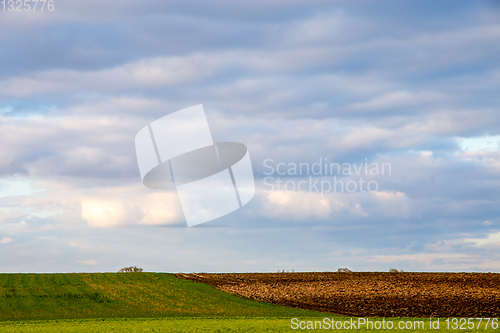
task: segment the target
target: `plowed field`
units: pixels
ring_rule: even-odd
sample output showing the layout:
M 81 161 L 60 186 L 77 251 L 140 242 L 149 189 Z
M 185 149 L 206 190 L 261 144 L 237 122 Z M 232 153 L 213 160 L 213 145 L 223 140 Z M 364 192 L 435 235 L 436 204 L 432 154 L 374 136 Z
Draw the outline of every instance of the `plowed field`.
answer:
M 500 317 L 500 274 L 484 273 L 400 273 L 356 272 L 348 273 L 326 272 L 324 273 L 249 273 L 227 274 L 177 274 L 178 277 L 208 284 L 227 292 L 256 300 L 282 305 L 331 313 L 354 316 L 401 317 Z

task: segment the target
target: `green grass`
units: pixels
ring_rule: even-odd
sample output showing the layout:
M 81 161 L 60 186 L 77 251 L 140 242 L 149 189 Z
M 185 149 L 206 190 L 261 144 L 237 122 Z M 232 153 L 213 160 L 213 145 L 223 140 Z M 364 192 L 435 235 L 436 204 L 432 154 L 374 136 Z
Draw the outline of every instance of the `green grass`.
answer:
M 180 279 L 171 274 L 161 273 L 76 273 L 72 274 L 0 274 L 0 321 L 19 320 L 79 319 L 106 318 L 147 318 L 170 317 L 312 317 L 323 315 L 317 312 L 284 307 L 249 300 L 225 293 L 207 285 Z
M 7 332 L 108 332 L 170 332 L 174 333 L 181 332 L 229 332 L 233 333 L 274 332 L 323 332 L 334 331 L 328 329 L 306 330 L 291 330 L 291 318 L 252 318 L 178 318 L 116 319 L 103 319 L 99 320 L 93 319 L 63 320 L 40 321 L 0 322 L 0 332 Z M 492 332 L 491 328 L 487 330 L 483 328 L 478 330 L 446 330 L 446 322 L 441 322 L 440 329 L 429 329 L 429 321 L 424 319 L 425 329 L 403 330 L 411 332 Z M 350 332 L 395 332 L 402 331 L 397 329 L 387 330 L 368 330 L 364 328 L 355 330 L 343 329 L 335 331 Z M 421 319 L 411 319 L 390 318 L 396 328 L 397 320 L 423 320 Z M 336 320 L 346 319 L 341 317 L 335 317 Z

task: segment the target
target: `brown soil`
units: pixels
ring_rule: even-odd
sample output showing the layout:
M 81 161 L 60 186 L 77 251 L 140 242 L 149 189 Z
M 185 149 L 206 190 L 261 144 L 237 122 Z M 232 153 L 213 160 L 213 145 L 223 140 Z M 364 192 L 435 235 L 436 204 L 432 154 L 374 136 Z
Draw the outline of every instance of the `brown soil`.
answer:
M 282 305 L 331 313 L 353 316 L 404 317 L 498 317 L 500 313 L 500 274 L 482 273 L 403 273 L 356 272 L 348 273 L 326 272 L 324 273 L 249 273 L 227 274 L 177 274 L 178 277 L 208 284 L 227 292 L 256 300 Z

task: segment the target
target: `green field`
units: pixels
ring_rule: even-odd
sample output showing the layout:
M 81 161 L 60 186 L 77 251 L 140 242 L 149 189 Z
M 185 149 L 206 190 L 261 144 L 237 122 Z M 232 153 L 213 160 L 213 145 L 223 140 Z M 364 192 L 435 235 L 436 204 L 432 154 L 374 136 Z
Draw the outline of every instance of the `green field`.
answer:
M 415 328 L 411 329 L 397 330 L 397 321 L 419 321 L 423 319 L 399 318 L 392 318 L 388 320 L 394 323 L 394 329 L 368 329 L 364 327 L 360 329 L 347 329 L 333 330 L 329 329 L 297 330 L 292 330 L 290 318 L 274 318 L 251 317 L 247 318 L 148 318 L 142 319 L 138 318 L 128 319 L 87 319 L 67 320 L 0 322 L 0 332 L 108 332 L 170 332 L 174 333 L 187 332 L 229 332 L 233 333 L 290 332 L 326 332 L 330 331 L 353 332 L 396 332 L 400 331 L 417 332 L 496 332 L 491 326 L 486 330 L 483 324 L 481 329 L 464 329 L 446 330 L 446 322 L 441 322 L 440 329 L 429 329 L 429 320 L 424 320 L 424 329 Z M 343 320 L 348 318 L 334 316 L 335 320 Z M 313 317 L 308 320 L 315 320 Z
M 171 274 L 159 273 L 80 273 L 76 274 L 0 274 L 0 332 L 195 332 L 297 332 L 291 329 L 291 318 L 297 318 L 301 320 L 321 321 L 325 317 L 337 320 L 349 320 L 349 318 L 305 310 L 277 306 L 245 299 L 225 293 L 207 285 L 180 279 Z M 437 332 L 428 328 L 429 321 L 424 319 L 425 329 L 412 330 L 420 332 Z M 490 329 L 459 330 L 479 332 L 492 330 Z M 373 330 L 362 329 L 343 331 L 366 332 Z M 446 331 L 445 323 L 441 322 L 440 331 Z M 391 318 L 396 327 L 400 318 Z M 423 319 L 403 319 L 413 321 Z M 328 331 L 324 329 L 308 331 Z
M 75 273 L 73 274 L 0 274 L 0 321 L 15 320 L 77 319 L 110 318 L 147 318 L 170 317 L 274 317 L 315 316 L 322 315 L 316 312 L 284 307 L 248 300 L 225 293 L 207 285 L 180 279 L 171 274 L 158 273 Z

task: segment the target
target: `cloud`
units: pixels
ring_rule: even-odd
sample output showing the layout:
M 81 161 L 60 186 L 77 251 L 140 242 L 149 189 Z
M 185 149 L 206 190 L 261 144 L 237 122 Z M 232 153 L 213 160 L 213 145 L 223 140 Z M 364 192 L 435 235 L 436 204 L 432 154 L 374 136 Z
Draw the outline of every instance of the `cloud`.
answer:
M 0 117 L 0 141 L 9 142 L 0 152 L 0 171 L 8 175 L 14 173 L 39 175 L 48 174 L 94 174 L 103 173 L 107 176 L 123 174 L 123 170 L 129 169 L 136 170 L 136 165 L 133 146 L 122 145 L 127 142 L 133 143 L 135 129 L 140 126 L 135 118 L 125 117 L 85 116 L 76 115 L 65 117 L 35 117 L 14 120 Z
M 151 225 L 162 225 L 183 222 L 183 215 L 177 195 L 172 193 L 148 193 L 145 191 L 139 191 L 129 188 L 116 188 L 107 191 L 106 195 L 100 194 L 80 199 L 82 210 L 82 219 L 87 221 L 88 225 L 92 227 L 110 227 L 122 225 L 140 224 Z
M 406 92 L 396 92 L 377 97 L 367 102 L 356 103 L 352 105 L 352 109 L 370 111 L 379 110 L 385 110 L 395 108 L 406 108 L 424 104 L 434 103 L 443 100 L 444 96 L 441 94 L 434 92 L 424 92 L 418 93 Z
M 489 128 L 496 132 L 498 129 L 498 120 L 493 109 L 485 108 L 480 108 L 473 110 L 463 109 L 459 107 L 452 109 L 438 109 L 431 113 L 412 122 L 408 122 L 404 127 L 405 130 L 426 133 L 443 136 L 463 136 L 487 130 Z
M 135 115 L 140 118 L 144 113 L 148 114 L 153 113 L 164 113 L 173 108 L 170 104 L 160 100 L 134 96 L 112 96 L 94 101 L 85 101 L 84 103 L 72 105 L 63 111 L 67 114 L 78 115 L 84 116 L 85 115 L 108 115 L 123 116 L 124 114 L 131 115 Z
M 500 135 L 498 88 L 500 77 L 498 69 L 498 8 L 486 3 L 420 6 L 408 3 L 386 4 L 316 1 L 276 1 L 146 2 L 122 1 L 119 5 L 94 0 L 69 2 L 48 15 L 40 13 L 12 13 L 0 21 L 0 64 L 0 166 L 0 231 L 24 248 L 2 258 L 3 271 L 75 271 L 88 262 L 94 271 L 116 270 L 132 262 L 144 262 L 153 270 L 200 271 L 264 270 L 289 269 L 326 270 L 334 266 L 376 270 L 392 263 L 416 270 L 500 269 L 497 256 L 491 253 L 499 238 L 492 222 L 499 218 L 500 154 L 487 139 Z M 134 136 L 140 128 L 165 114 L 203 102 L 216 141 L 239 141 L 248 145 L 259 190 L 250 204 L 205 228 L 185 230 L 182 210 L 174 194 L 144 188 L 140 181 L 134 149 Z M 321 158 L 340 163 L 391 163 L 392 174 L 369 177 L 380 185 L 377 193 L 337 193 L 263 192 L 263 160 L 274 159 L 274 163 L 315 163 Z M 94 263 L 80 258 L 100 258 Z M 25 182 L 15 186 L 13 178 Z
M 474 246 L 482 247 L 487 246 L 492 246 L 496 247 L 500 246 L 500 232 L 495 232 L 497 233 L 490 233 L 484 238 L 468 238 L 464 239 L 465 242 L 469 242 L 474 243 Z
M 16 210 L 8 209 L 9 210 L 1 209 L 0 210 L 0 223 L 4 224 L 6 223 L 10 223 L 15 221 L 19 221 L 25 215 L 20 212 Z
M 13 242 L 13 238 L 9 237 L 5 237 L 0 240 L 0 244 L 8 244 Z
M 97 227 L 106 228 L 127 225 L 158 225 L 183 224 L 184 220 L 181 206 L 178 198 L 176 194 L 163 191 L 153 190 L 147 189 L 140 183 L 134 186 L 115 186 L 104 189 L 97 188 L 77 191 L 72 197 L 78 202 L 81 208 L 81 220 L 85 221 L 90 227 Z M 64 195 L 65 191 L 60 191 L 55 193 L 55 200 L 59 195 Z
M 471 256 L 458 253 L 419 253 L 417 254 L 388 255 L 378 255 L 373 257 L 373 260 L 383 263 L 388 263 L 393 264 L 399 262 L 406 262 L 404 261 L 413 262 L 417 262 L 425 265 L 429 267 L 437 260 L 448 260 L 465 259 L 472 262 Z
M 337 146 L 341 149 L 345 150 L 364 149 L 362 150 L 381 149 L 393 150 L 396 149 L 405 149 L 421 145 L 426 139 L 426 137 L 421 135 L 408 135 L 398 130 L 391 130 L 374 127 L 364 127 L 360 126 L 352 129 L 347 135 L 343 136 L 340 142 L 330 139 L 331 146 Z
M 95 260 L 78 260 L 74 262 L 79 263 L 81 263 L 82 264 L 94 266 L 97 265 L 98 262 Z
M 90 226 L 97 227 L 108 227 L 123 224 L 129 224 L 141 218 L 140 211 L 137 207 L 125 205 L 118 201 L 98 200 L 94 200 L 84 199 L 82 202 L 82 218 L 88 222 Z
M 116 185 L 104 187 L 94 185 L 81 188 L 76 184 L 69 184 L 62 181 L 48 181 L 39 183 L 50 188 L 35 195 L 6 197 L 0 201 L 0 222 L 4 224 L 9 223 L 13 224 L 24 223 L 31 229 L 34 223 L 45 221 L 44 223 L 56 229 L 70 226 L 75 227 L 86 225 L 99 228 L 108 228 L 129 225 L 157 225 L 184 224 L 184 219 L 178 196 L 174 193 L 147 189 L 140 182 L 140 176 L 134 186 L 122 186 Z
M 294 191 L 274 191 L 269 193 L 261 192 L 262 198 L 262 216 L 283 219 L 297 220 L 301 221 L 311 219 L 325 219 L 335 214 L 338 214 L 344 211 L 365 217 L 369 216 L 363 210 L 362 206 L 358 203 L 354 202 L 350 202 L 344 198 L 331 194 L 323 195 L 319 193 L 305 193 Z
M 273 192 L 268 194 L 264 203 L 264 216 L 296 219 L 319 218 L 323 218 L 327 217 L 331 214 L 333 209 L 331 201 L 327 198 L 322 197 L 318 194 L 304 194 L 296 192 Z M 341 209 L 343 205 L 340 204 L 336 206 Z
M 411 201 L 407 198 L 405 194 L 401 192 L 391 192 L 382 191 L 378 192 L 374 192 L 375 197 L 387 216 L 395 217 L 400 218 L 408 218 L 410 215 L 410 205 Z
M 283 44 L 292 47 L 317 46 L 347 44 L 352 44 L 370 33 L 370 29 L 377 29 L 373 21 L 367 20 L 361 20 L 357 17 L 351 15 L 341 10 L 323 13 L 292 23 L 285 33 L 283 40 Z
M 75 90 L 100 91 L 114 91 L 127 90 L 135 88 L 148 88 L 166 86 L 192 81 L 196 81 L 211 74 L 216 67 L 222 66 L 221 61 L 216 58 L 200 54 L 195 54 L 188 57 L 162 57 L 145 59 L 112 68 L 89 72 L 70 70 L 53 70 L 40 72 L 28 77 L 16 77 L 0 81 L 0 88 L 2 95 L 20 98 L 40 94 L 56 92 L 63 92 Z

